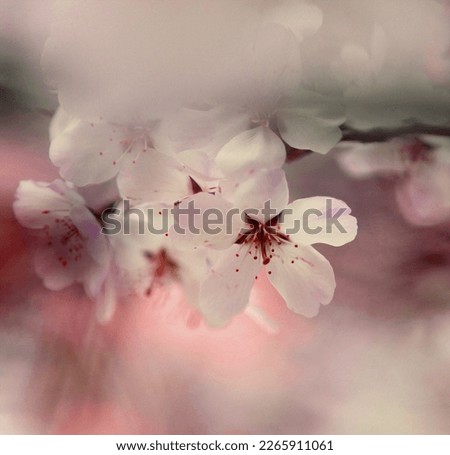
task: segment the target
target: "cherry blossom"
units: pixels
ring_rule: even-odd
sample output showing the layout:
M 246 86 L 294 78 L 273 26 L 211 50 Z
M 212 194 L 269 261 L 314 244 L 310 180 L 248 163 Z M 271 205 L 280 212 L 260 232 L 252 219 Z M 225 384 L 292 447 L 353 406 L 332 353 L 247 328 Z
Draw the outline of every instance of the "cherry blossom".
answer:
M 237 178 L 251 174 L 259 169 L 276 169 L 282 166 L 286 157 L 286 148 L 285 143 L 294 148 L 312 150 L 324 155 L 340 141 L 342 134 L 339 127 L 345 120 L 339 98 L 326 96 L 304 89 L 297 92 L 295 98 L 287 98 L 282 100 L 268 101 L 266 105 L 226 107 L 218 106 L 202 111 L 185 109 L 178 113 L 163 120 L 161 128 L 164 133 L 159 136 L 158 149 L 163 150 L 171 150 L 186 166 L 199 172 L 220 178 Z
M 78 118 L 71 117 L 60 108 L 55 115 L 50 128 L 50 157 L 53 163 L 60 168 L 61 176 L 79 186 L 102 183 L 116 177 L 122 170 L 126 170 L 138 163 L 141 158 L 154 161 L 158 159 L 152 143 L 152 135 L 155 130 L 155 124 L 136 124 L 122 125 L 108 122 L 101 119 L 94 121 L 89 121 Z
M 450 160 L 449 155 L 450 139 L 427 135 L 418 137 L 396 138 L 384 143 L 355 144 L 350 142 L 345 145 L 346 149 L 339 157 L 339 163 L 347 173 L 356 178 L 366 178 L 376 175 L 397 177 L 396 198 L 401 212 L 408 221 L 417 225 L 434 225 L 450 219 Z
M 117 179 L 117 183 L 121 196 L 125 199 L 129 200 L 132 205 L 139 205 L 151 203 L 158 203 L 170 206 L 187 196 L 211 188 L 215 188 L 217 184 L 215 180 L 211 180 L 196 173 L 175 158 L 155 151 L 151 155 L 150 159 L 141 160 L 138 165 L 132 165 L 123 170 Z
M 341 246 L 353 240 L 357 232 L 356 220 L 345 203 L 336 199 L 320 197 L 300 199 L 288 204 L 288 189 L 284 174 L 279 170 L 261 172 L 236 187 L 233 196 L 235 204 L 243 209 L 245 225 L 234 236 L 225 228 L 219 233 L 209 234 L 203 231 L 198 237 L 198 243 L 220 248 L 225 248 L 213 264 L 208 276 L 203 283 L 200 292 L 199 307 L 207 321 L 212 325 L 223 325 L 246 308 L 252 288 L 262 267 L 266 270 L 269 279 L 284 299 L 291 310 L 308 317 L 316 315 L 320 306 L 328 304 L 333 296 L 335 285 L 334 273 L 328 261 L 311 246 L 316 243 L 324 243 L 335 246 Z M 295 229 L 295 220 L 299 220 L 312 209 L 315 215 L 312 230 L 303 229 Z M 327 218 L 335 216 L 340 211 L 340 220 L 344 228 L 342 232 L 330 231 L 326 228 Z M 265 201 L 270 201 L 275 214 L 270 217 L 263 209 Z M 204 206 L 205 195 L 200 193 L 191 197 L 191 200 Z M 174 228 L 169 235 L 177 240 L 186 240 L 184 233 L 177 236 Z M 212 205 L 223 196 L 208 196 Z M 193 236 L 186 237 L 191 245 Z M 180 227 L 186 227 L 181 222 Z
M 129 301 L 144 300 L 150 304 L 163 306 L 168 313 L 177 318 L 181 317 L 191 324 L 197 323 L 201 320 L 196 309 L 200 284 L 207 270 L 207 251 L 186 252 L 178 249 L 169 241 L 167 231 L 171 222 L 170 213 L 164 205 L 143 205 L 127 209 L 123 202 L 115 206 L 108 219 L 120 221 L 120 232 L 107 234 L 112 256 L 104 283 L 98 298 L 97 314 L 100 322 L 108 322 L 113 316 L 118 303 L 125 304 Z
M 155 279 L 160 279 L 163 275 L 160 263 L 158 266 L 152 258 L 154 253 L 164 251 L 161 246 L 161 238 L 165 238 L 163 234 L 151 236 L 138 236 L 136 230 L 136 222 L 130 219 L 130 235 L 121 231 L 115 235 L 103 235 L 102 228 L 104 223 L 101 217 L 101 211 L 94 210 L 86 205 L 86 201 L 71 185 L 59 180 L 50 183 L 23 181 L 19 186 L 14 207 L 16 217 L 23 226 L 35 230 L 40 234 L 35 259 L 36 271 L 47 288 L 53 290 L 61 290 L 75 283 L 81 283 L 89 297 L 96 302 L 98 320 L 103 323 L 111 319 L 118 303 L 128 299 L 146 297 Z M 122 205 L 113 203 L 110 210 L 115 213 Z M 122 210 L 121 215 L 123 220 L 124 214 Z M 91 202 L 95 202 L 91 196 Z
M 57 180 L 51 183 L 24 181 L 20 183 L 14 205 L 15 214 L 20 223 L 25 227 L 39 231 L 41 240 L 37 247 L 35 259 L 36 272 L 42 279 L 45 286 L 53 290 L 60 290 L 76 282 L 82 283 L 88 296 L 95 297 L 99 292 L 110 257 L 106 238 L 99 233 L 101 228 L 94 214 L 86 207 L 83 199 L 76 191 L 63 181 Z
M 342 136 L 339 126 L 343 123 L 345 118 L 340 107 L 338 100 L 328 98 L 317 93 L 303 90 L 296 97 L 266 108 L 258 112 L 249 113 L 249 121 L 250 127 L 233 138 L 219 150 L 216 159 L 219 169 L 227 176 L 233 176 L 241 174 L 250 174 L 261 168 L 274 169 L 281 167 L 286 158 L 285 143 L 294 148 L 311 150 L 323 154 L 329 152 L 340 140 Z

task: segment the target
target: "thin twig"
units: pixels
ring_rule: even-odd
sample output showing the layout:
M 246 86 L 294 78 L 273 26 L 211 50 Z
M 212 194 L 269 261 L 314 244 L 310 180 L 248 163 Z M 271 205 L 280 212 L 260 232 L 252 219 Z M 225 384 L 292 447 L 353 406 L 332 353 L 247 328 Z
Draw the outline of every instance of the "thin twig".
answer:
M 450 126 L 437 126 L 418 124 L 396 128 L 387 129 L 377 128 L 366 131 L 361 131 L 348 127 L 344 125 L 341 127 L 343 134 L 341 141 L 353 141 L 362 143 L 383 142 L 387 141 L 396 137 L 406 136 L 429 135 L 441 136 L 450 138 Z M 287 163 L 301 159 L 313 153 L 311 150 L 300 150 L 292 147 L 285 143 L 287 155 L 286 161 Z
M 378 128 L 366 131 L 360 131 L 344 126 L 341 128 L 343 132 L 343 141 L 355 141 L 363 143 L 378 142 L 383 142 L 396 137 L 402 136 L 433 135 L 450 137 L 450 126 L 437 126 L 418 124 L 405 126 L 402 127 L 387 129 Z

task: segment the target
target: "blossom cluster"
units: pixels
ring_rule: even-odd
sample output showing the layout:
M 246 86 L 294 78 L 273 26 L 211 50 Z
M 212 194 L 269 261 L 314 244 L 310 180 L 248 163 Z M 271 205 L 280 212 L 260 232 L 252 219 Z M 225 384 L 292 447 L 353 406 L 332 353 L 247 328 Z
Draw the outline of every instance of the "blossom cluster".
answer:
M 277 124 L 271 116 L 259 117 L 240 108 L 216 107 L 206 110 L 182 109 L 173 116 L 152 124 L 117 124 L 100 119 L 95 122 L 72 117 L 60 108 L 51 124 L 50 158 L 59 168 L 63 179 L 50 183 L 25 181 L 20 184 L 15 205 L 16 216 L 24 226 L 41 231 L 43 242 L 36 255 L 36 270 L 48 288 L 58 290 L 76 282 L 82 283 L 88 295 L 99 302 L 99 314 L 102 319 L 110 318 L 117 301 L 132 296 L 151 296 L 157 286 L 170 286 L 173 280 L 182 286 L 186 300 L 213 325 L 222 325 L 247 307 L 251 290 L 261 268 L 265 268 L 271 281 L 295 312 L 308 316 L 315 316 L 320 305 L 330 303 L 335 285 L 333 271 L 327 260 L 311 246 L 315 243 L 341 245 L 353 239 L 356 233 L 356 221 L 345 204 L 337 199 L 331 210 L 341 210 L 340 222 L 344 229 L 315 235 L 300 231 L 293 234 L 286 233 L 289 217 L 298 218 L 308 209 L 317 210 L 314 223 L 320 228 L 330 214 L 324 197 L 301 199 L 290 203 L 286 177 L 281 167 L 285 160 L 285 139 L 291 146 L 312 149 L 320 142 L 322 153 L 332 147 L 340 138 L 340 118 L 326 119 L 311 116 L 301 106 L 294 108 L 276 110 Z M 224 213 L 236 207 L 245 215 L 239 226 L 212 236 L 203 229 L 178 235 L 172 223 L 159 233 L 138 233 L 138 217 L 133 221 L 132 209 L 140 209 L 156 223 L 163 210 L 174 206 L 180 210 L 191 202 L 199 212 L 212 207 Z M 132 232 L 109 236 L 102 234 L 103 215 L 111 210 L 119 213 L 122 206 L 121 214 L 131 220 Z M 307 130 L 312 140 L 302 137 L 302 119 L 318 125 Z M 274 212 L 271 216 L 264 213 L 264 204 L 271 202 Z
M 399 92 L 398 107 L 389 120 L 374 108 L 361 115 L 360 101 L 367 94 L 366 106 L 399 75 L 396 66 L 390 75 L 396 51 L 387 41 L 398 32 L 385 16 L 384 0 L 374 21 L 363 15 L 367 40 L 344 34 L 333 42 L 339 24 L 329 20 L 339 16 L 331 5 L 297 0 L 193 1 L 180 2 L 153 0 L 148 2 L 109 0 L 61 0 L 43 56 L 44 68 L 58 92 L 60 105 L 51 122 L 49 156 L 62 178 L 50 183 L 29 181 L 21 182 L 14 207 L 19 223 L 38 232 L 41 240 L 36 252 L 36 270 L 46 287 L 55 291 L 80 282 L 88 296 L 96 302 L 100 321 L 110 320 L 117 303 L 133 298 L 164 299 L 175 291 L 187 305 L 189 315 L 202 316 L 209 325 L 222 326 L 248 307 L 252 291 L 261 273 L 265 273 L 293 312 L 310 317 L 332 300 L 335 287 L 334 271 L 327 259 L 314 248 L 315 243 L 341 246 L 355 239 L 358 225 L 345 201 L 321 196 L 292 200 L 283 166 L 292 149 L 326 154 L 342 140 L 344 125 L 363 130 L 376 126 L 395 126 L 419 115 Z M 175 229 L 192 221 L 187 218 L 162 220 L 168 209 L 185 209 L 192 204 L 201 215 L 212 208 L 225 215 L 234 209 L 243 214 L 236 223 L 216 233 Z M 128 218 L 132 232 L 104 235 L 105 214 Z M 419 46 L 423 55 L 428 55 L 428 44 L 447 37 L 445 28 L 438 28 Z M 288 229 L 307 212 L 313 214 L 313 231 Z M 154 225 L 162 224 L 162 233 L 140 233 L 141 215 Z M 423 113 L 424 120 L 435 125 L 447 121 L 443 112 Z M 430 90 L 423 73 L 411 85 Z M 338 217 L 341 229 L 324 229 L 330 218 Z M 350 168 L 365 167 L 360 159 L 348 158 Z M 415 60 L 405 54 L 402 64 L 407 69 Z M 340 45 L 340 50 L 328 59 L 328 50 Z M 341 6 L 351 10 L 356 2 L 347 0 Z M 392 169 L 402 173 L 402 164 L 392 162 Z M 440 6 L 434 3 L 428 14 L 437 14 Z M 269 217 L 264 210 L 267 203 L 275 210 Z M 436 56 L 441 73 L 446 69 Z M 329 71 L 323 71 L 324 59 Z

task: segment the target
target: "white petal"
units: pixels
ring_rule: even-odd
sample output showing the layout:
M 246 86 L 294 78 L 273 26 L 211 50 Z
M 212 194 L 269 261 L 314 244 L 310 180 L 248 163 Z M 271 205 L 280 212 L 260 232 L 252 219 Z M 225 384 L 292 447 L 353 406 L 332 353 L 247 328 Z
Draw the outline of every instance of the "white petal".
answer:
M 110 206 L 121 198 L 117 187 L 116 179 L 115 178 L 108 181 L 98 184 L 89 185 L 77 188 L 77 192 L 84 198 L 86 206 L 95 211 L 98 212 Z
M 223 256 L 213 268 L 201 287 L 200 293 L 199 308 L 208 323 L 213 326 L 221 326 L 227 323 L 235 316 L 244 310 L 248 303 L 251 290 L 255 281 L 255 277 L 258 275 L 261 265 L 260 260 L 253 260 L 253 256 L 248 254 L 247 250 L 236 245 L 223 252 Z
M 124 199 L 130 199 L 134 204 L 159 202 L 166 203 L 171 205 L 192 193 L 192 186 L 190 178 L 185 167 L 174 158 L 170 156 L 151 149 L 141 155 L 140 159 L 135 164 L 131 161 L 127 161 L 123 166 L 117 180 L 118 187 L 121 195 Z
M 162 243 L 161 241 L 157 247 L 155 243 L 147 240 L 156 236 L 158 240 L 167 239 L 162 235 L 154 235 L 147 233 L 144 235 L 135 233 L 127 235 L 122 232 L 113 236 L 114 248 L 114 258 L 110 274 L 113 278 L 113 281 L 117 298 L 128 298 L 132 296 L 137 296 L 144 297 L 151 285 L 154 274 L 154 267 L 150 258 L 151 254 L 156 254 L 161 251 Z
M 155 137 L 155 148 L 167 152 L 178 153 L 189 150 L 204 151 L 213 157 L 215 157 L 220 148 L 235 136 L 249 127 L 250 121 L 248 116 L 240 110 L 226 106 L 217 106 L 210 109 L 204 110 L 198 110 L 183 108 L 162 121 L 158 133 Z
M 96 248 L 87 241 L 83 239 L 75 238 L 73 242 L 60 236 L 69 234 L 64 229 L 55 234 L 51 245 L 44 245 L 38 248 L 35 258 L 35 266 L 37 275 L 42 279 L 44 284 L 48 289 L 55 290 L 60 290 L 76 282 L 82 283 L 89 297 L 95 297 L 99 291 L 107 271 L 107 264 L 109 259 L 108 252 L 102 248 Z M 102 242 L 106 240 L 100 237 L 96 242 Z M 80 248 L 78 251 L 73 251 L 73 247 Z
M 56 181 L 51 184 L 43 182 L 30 181 L 21 181 L 16 193 L 16 199 L 13 205 L 15 215 L 21 224 L 26 227 L 34 229 L 39 229 L 50 223 L 48 221 L 60 216 L 62 212 L 70 210 L 74 205 L 81 205 L 85 202 L 78 194 L 61 181 Z
M 245 224 L 241 219 L 239 211 L 236 208 L 232 213 L 233 205 L 219 195 L 214 195 L 202 192 L 188 198 L 183 199 L 173 210 L 174 216 L 174 223 L 169 232 L 169 239 L 179 248 L 190 248 L 202 246 L 209 246 L 220 249 L 229 247 L 235 242 L 241 229 Z
M 74 183 L 78 186 L 101 183 L 114 177 L 119 170 L 119 161 L 124 152 L 124 147 L 121 143 L 124 134 L 114 126 L 106 123 L 91 123 L 75 118 L 65 130 L 52 140 L 49 153 L 53 164 L 60 168 L 60 173 L 62 177 Z
M 215 160 L 215 154 L 210 153 L 212 150 L 204 149 L 199 150 L 187 150 L 177 153 L 176 156 L 177 160 L 184 165 L 192 176 L 196 178 L 200 175 L 204 178 L 217 179 L 223 178 L 222 172 L 219 169 Z
M 209 271 L 209 267 L 207 262 L 207 258 L 211 251 L 210 249 L 201 249 L 186 251 L 177 250 L 170 248 L 169 250 L 169 254 L 176 259 L 178 267 L 178 277 L 183 289 L 183 296 L 187 303 L 194 308 L 197 309 L 199 304 L 200 288 L 205 279 Z M 214 249 L 214 256 L 222 253 Z M 192 267 L 193 262 L 196 266 Z
M 292 242 L 307 245 L 318 243 L 323 243 L 335 246 L 341 246 L 353 240 L 357 233 L 357 221 L 355 217 L 350 215 L 351 210 L 345 202 L 334 198 L 326 197 L 312 197 L 297 200 L 287 206 L 283 213 L 282 223 L 280 223 L 280 227 L 290 238 Z
M 286 207 L 289 197 L 289 193 L 285 173 L 280 169 L 268 171 L 260 171 L 252 177 L 245 180 L 237 186 L 232 199 L 236 206 L 244 210 L 250 209 L 259 211 L 259 213 L 253 213 L 253 218 L 266 221 L 279 213 Z M 270 202 L 270 207 L 274 212 L 265 214 L 261 212 L 267 202 Z
M 335 284 L 334 272 L 329 262 L 311 246 L 299 246 L 295 248 L 294 244 L 286 244 L 279 248 L 279 257 L 275 256 L 266 267 L 269 279 L 284 299 L 289 309 L 306 317 L 313 317 L 318 313 L 320 306 L 330 303 L 334 294 Z
M 107 265 L 109 258 L 108 239 L 105 235 L 101 234 L 101 226 L 93 214 L 85 207 L 74 207 L 70 212 L 70 217 L 73 223 L 85 240 L 86 249 L 87 253 L 91 255 L 92 260 L 101 265 Z
M 402 144 L 395 140 L 384 143 L 356 144 L 346 143 L 343 147 L 351 147 L 337 155 L 338 162 L 345 172 L 355 178 L 365 178 L 374 175 L 389 175 L 403 173 L 406 165 L 402 161 L 399 151 Z
M 223 146 L 216 158 L 219 167 L 225 175 L 250 174 L 264 168 L 269 169 L 279 168 L 283 165 L 286 156 L 284 144 L 274 132 L 268 128 L 261 126 L 240 133 Z
M 323 154 L 328 153 L 341 139 L 342 133 L 338 126 L 333 124 L 326 120 L 320 118 L 308 116 L 302 109 L 283 109 L 278 112 L 277 117 L 279 132 L 284 141 L 294 148 L 311 150 Z
M 75 267 L 70 266 L 66 268 L 63 268 L 58 260 L 57 255 L 53 249 L 48 247 L 41 247 L 36 250 L 34 261 L 36 273 L 42 279 L 44 286 L 48 289 L 56 291 L 61 290 L 76 282 L 79 275 L 80 270 L 79 266 Z
M 54 138 L 60 134 L 71 124 L 74 119 L 74 117 L 69 114 L 60 107 L 59 107 L 55 113 L 52 119 L 49 127 L 49 131 L 50 141 L 53 141 Z
M 114 275 L 110 274 L 105 281 L 101 294 L 97 296 L 96 301 L 96 311 L 97 319 L 101 324 L 105 324 L 109 322 L 112 318 L 115 312 L 116 307 L 118 302 L 117 290 L 116 289 L 116 283 L 113 282 Z

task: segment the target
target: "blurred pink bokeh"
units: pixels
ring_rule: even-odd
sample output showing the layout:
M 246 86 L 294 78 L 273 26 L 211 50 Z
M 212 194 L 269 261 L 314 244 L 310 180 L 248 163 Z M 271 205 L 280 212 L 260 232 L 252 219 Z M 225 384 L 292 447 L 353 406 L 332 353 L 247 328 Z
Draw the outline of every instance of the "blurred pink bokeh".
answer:
M 442 227 L 417 229 L 407 225 L 397 210 L 389 182 L 377 180 L 356 183 L 343 175 L 332 159 L 312 156 L 286 166 L 294 197 L 321 194 L 346 199 L 358 218 L 361 230 L 356 241 L 340 249 L 325 248 L 337 274 L 337 290 L 333 302 L 311 321 L 289 312 L 267 280 L 261 277 L 251 299 L 265 310 L 265 316 L 243 314 L 223 330 L 189 326 L 181 309 L 168 301 L 176 296 L 177 289 L 164 289 L 162 297 L 122 304 L 109 325 L 101 326 L 95 320 L 94 304 L 84 297 L 81 287 L 75 286 L 59 293 L 46 290 L 32 271 L 33 235 L 16 223 L 11 209 L 15 188 L 21 179 L 50 180 L 57 176 L 46 155 L 48 119 L 36 113 L 11 120 L 1 142 L 1 275 L 1 361 L 0 422 L 4 433 L 203 434 L 244 433 L 441 433 L 448 429 L 448 348 L 450 319 L 448 315 L 449 282 L 448 277 L 448 235 Z
M 424 434 L 447 433 L 450 426 L 450 237 L 448 224 L 431 227 L 413 227 L 402 218 L 394 197 L 395 181 L 374 177 L 364 181 L 352 180 L 338 168 L 335 150 L 326 156 L 311 154 L 285 165 L 292 199 L 326 194 L 346 201 L 359 221 L 359 232 L 355 241 L 341 248 L 321 247 L 336 272 L 337 289 L 333 301 L 312 320 L 291 313 L 262 273 L 252 294 L 252 310 L 238 317 L 224 329 L 209 329 L 204 323 L 188 325 L 177 287 L 170 287 L 145 300 L 132 300 L 121 305 L 108 325 L 97 323 L 94 303 L 86 298 L 79 284 L 59 292 L 47 291 L 33 271 L 34 234 L 17 224 L 12 209 L 15 191 L 20 180 L 52 181 L 59 174 L 48 158 L 48 126 L 51 117 L 34 105 L 52 109 L 57 103 L 44 89 L 43 79 L 15 79 L 14 74 L 0 94 L 0 339 L 0 434 L 359 434 Z M 19 67 L 21 76 L 38 73 L 40 54 L 48 32 L 50 0 L 0 0 L 0 53 Z M 449 68 L 440 47 L 426 50 L 425 72 L 441 86 L 448 84 Z M 314 44 L 304 60 L 308 63 L 330 59 L 327 52 L 318 56 Z M 11 93 L 33 101 L 15 103 L 2 95 Z M 334 11 L 335 4 L 319 2 L 325 10 Z M 414 62 L 413 47 L 405 55 Z M 336 27 L 331 23 L 328 34 L 336 34 Z M 418 34 L 414 39 L 425 47 Z

